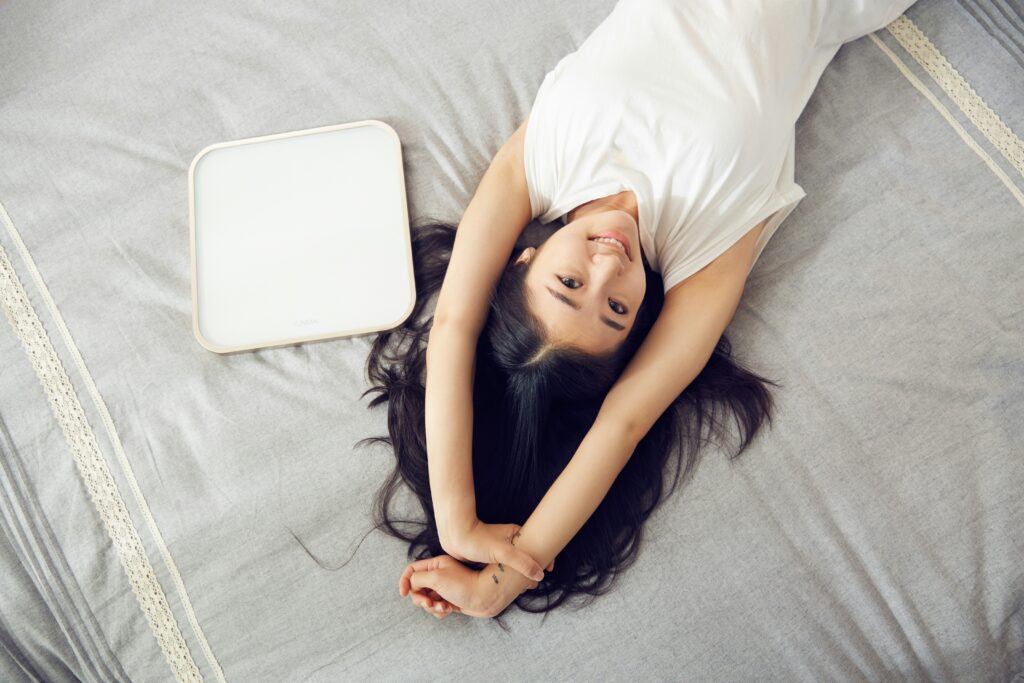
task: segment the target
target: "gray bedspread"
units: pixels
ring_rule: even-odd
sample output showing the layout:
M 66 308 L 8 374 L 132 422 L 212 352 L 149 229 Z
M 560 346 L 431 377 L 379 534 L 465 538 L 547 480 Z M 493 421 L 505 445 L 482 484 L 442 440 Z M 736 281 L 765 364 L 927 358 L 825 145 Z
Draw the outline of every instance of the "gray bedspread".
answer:
M 841 47 L 797 123 L 796 179 L 809 194 L 765 248 L 727 333 L 740 359 L 779 383 L 776 418 L 736 463 L 725 460 L 733 444 L 709 445 L 697 474 L 649 520 L 639 558 L 611 592 L 583 609 L 561 608 L 546 617 L 510 610 L 507 634 L 491 621 L 453 615 L 439 622 L 397 594 L 407 548 L 382 532 L 369 534 L 372 497 L 394 459 L 384 447 L 353 448 L 361 438 L 386 433 L 385 409 L 366 409 L 364 365 L 371 338 L 360 337 L 221 356 L 199 347 L 191 329 L 187 173 L 193 155 L 210 143 L 374 118 L 390 124 L 402 139 L 410 215 L 458 221 L 494 152 L 526 116 L 543 75 L 607 16 L 613 1 L 384 3 L 72 2 L 16 0 L 0 4 L 0 296 L 6 319 L 0 334 L 0 679 L 57 681 L 624 680 L 875 680 L 1007 681 L 1024 673 L 1024 13 L 1020 0 L 920 0 L 890 26 Z

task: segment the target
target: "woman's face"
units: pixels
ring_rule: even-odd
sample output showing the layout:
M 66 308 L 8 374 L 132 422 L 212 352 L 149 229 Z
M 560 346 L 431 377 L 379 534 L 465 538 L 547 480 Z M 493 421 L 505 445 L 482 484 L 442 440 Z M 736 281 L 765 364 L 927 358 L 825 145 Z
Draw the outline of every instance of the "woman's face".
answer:
M 531 311 L 545 324 L 550 339 L 556 343 L 570 344 L 596 355 L 610 351 L 623 341 L 631 328 L 646 291 L 646 278 L 642 260 L 637 223 L 629 213 L 621 210 L 608 210 L 584 215 L 561 227 L 537 249 L 530 247 L 523 251 L 517 262 L 533 262 L 526 280 Z M 626 254 L 614 243 L 594 240 L 602 234 L 620 239 L 626 244 Z

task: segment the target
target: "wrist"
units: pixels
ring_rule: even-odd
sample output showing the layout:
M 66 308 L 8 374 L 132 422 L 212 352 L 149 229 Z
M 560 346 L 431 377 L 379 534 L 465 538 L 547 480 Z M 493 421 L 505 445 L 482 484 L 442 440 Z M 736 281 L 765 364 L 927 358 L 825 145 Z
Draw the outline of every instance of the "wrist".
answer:
M 501 612 L 524 591 L 529 588 L 532 582 L 517 571 L 497 563 L 490 563 L 478 572 L 478 592 L 485 610 L 490 616 L 495 616 Z
M 439 538 L 443 545 L 447 543 L 459 543 L 464 536 L 469 533 L 478 522 L 475 512 L 463 511 L 449 511 L 435 516 Z

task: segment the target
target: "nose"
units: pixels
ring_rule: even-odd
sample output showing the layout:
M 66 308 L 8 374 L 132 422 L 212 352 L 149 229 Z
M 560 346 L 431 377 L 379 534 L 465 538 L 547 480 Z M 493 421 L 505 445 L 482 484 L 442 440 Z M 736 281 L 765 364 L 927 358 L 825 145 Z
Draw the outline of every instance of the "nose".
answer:
M 599 247 L 594 253 L 592 258 L 595 263 L 614 272 L 620 272 L 626 268 L 626 264 L 623 262 L 626 257 L 616 251 L 602 251 Z
M 622 274 L 625 268 L 621 258 L 616 253 L 605 253 L 595 252 L 592 256 L 593 272 L 592 279 L 595 280 L 595 284 L 612 280 Z

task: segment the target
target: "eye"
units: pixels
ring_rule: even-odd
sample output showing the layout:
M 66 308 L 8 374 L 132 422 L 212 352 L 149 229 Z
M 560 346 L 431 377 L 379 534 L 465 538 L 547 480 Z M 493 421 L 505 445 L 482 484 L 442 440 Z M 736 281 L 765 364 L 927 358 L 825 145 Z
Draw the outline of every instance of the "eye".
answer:
M 583 285 L 582 283 L 572 277 L 564 276 L 558 276 L 559 281 L 568 288 L 572 289 L 576 289 Z M 616 313 L 621 315 L 625 315 L 629 312 L 627 308 L 613 299 L 608 299 L 610 308 Z
M 567 287 L 571 289 L 575 289 L 582 285 L 582 283 L 570 277 L 559 276 L 559 280 Z M 575 286 L 569 284 L 565 281 L 576 283 Z

